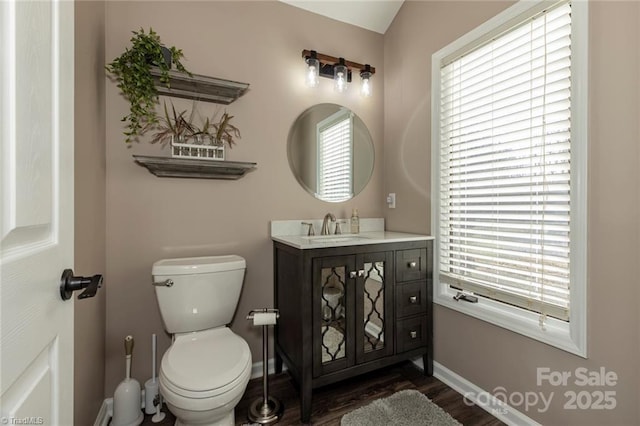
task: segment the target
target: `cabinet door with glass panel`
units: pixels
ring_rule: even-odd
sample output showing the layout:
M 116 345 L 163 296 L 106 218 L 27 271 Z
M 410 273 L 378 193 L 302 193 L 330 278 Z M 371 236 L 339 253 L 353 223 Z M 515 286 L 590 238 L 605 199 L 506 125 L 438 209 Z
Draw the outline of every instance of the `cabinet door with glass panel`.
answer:
M 393 273 L 393 252 L 381 252 L 356 255 L 357 275 L 355 294 L 356 298 L 355 332 L 356 336 L 356 363 L 366 362 L 393 354 L 393 285 L 392 281 Z
M 393 290 L 391 279 L 392 252 L 383 252 L 318 258 L 313 259 L 313 315 L 314 319 L 313 342 L 313 373 L 314 377 L 344 369 L 358 363 L 370 361 L 393 353 L 393 326 L 392 322 Z
M 355 310 L 355 288 L 357 275 L 355 261 L 355 256 L 351 255 L 313 258 L 313 377 L 318 376 L 347 368 L 355 363 L 355 339 L 354 332 Z

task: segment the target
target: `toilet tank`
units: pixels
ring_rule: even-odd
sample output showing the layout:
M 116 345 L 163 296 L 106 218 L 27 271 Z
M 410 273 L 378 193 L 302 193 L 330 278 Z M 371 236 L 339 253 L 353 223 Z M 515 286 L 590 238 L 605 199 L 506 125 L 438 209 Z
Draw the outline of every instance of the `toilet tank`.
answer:
M 235 255 L 219 256 L 167 259 L 158 261 L 153 264 L 152 271 L 154 283 L 160 283 L 169 280 L 173 281 L 173 286 L 154 286 L 159 307 L 166 329 L 170 333 L 180 333 L 198 331 L 230 324 L 237 306 L 243 282 L 246 263 L 244 258 Z

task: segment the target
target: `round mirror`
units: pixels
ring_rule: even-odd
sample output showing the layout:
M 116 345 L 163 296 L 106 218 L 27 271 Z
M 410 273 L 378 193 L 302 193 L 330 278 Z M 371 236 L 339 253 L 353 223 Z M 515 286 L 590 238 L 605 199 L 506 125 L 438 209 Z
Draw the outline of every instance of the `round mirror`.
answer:
M 347 108 L 336 104 L 325 103 L 312 106 L 301 114 L 293 124 L 289 133 L 287 153 L 291 170 L 303 188 L 318 199 L 329 202 L 340 202 L 348 200 L 362 191 L 372 175 L 374 164 L 374 146 L 367 127 L 357 115 Z

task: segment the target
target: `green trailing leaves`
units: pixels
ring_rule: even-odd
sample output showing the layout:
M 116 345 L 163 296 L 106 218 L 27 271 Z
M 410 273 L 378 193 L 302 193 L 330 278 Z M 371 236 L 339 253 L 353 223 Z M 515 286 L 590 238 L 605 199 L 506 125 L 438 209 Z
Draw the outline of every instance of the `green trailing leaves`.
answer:
M 130 104 L 129 114 L 122 118 L 127 124 L 124 132 L 126 144 L 136 140 L 141 135 L 158 122 L 156 107 L 158 103 L 158 94 L 151 71 L 151 67 L 157 67 L 161 74 L 159 79 L 166 87 L 170 87 L 170 64 L 165 63 L 160 36 L 150 28 L 148 34 L 142 29 L 133 32 L 134 36 L 131 39 L 131 46 L 109 64 L 105 68 L 117 82 L 117 86 Z M 180 62 L 184 56 L 182 50 L 170 46 L 169 50 L 173 62 L 177 70 L 191 75 Z

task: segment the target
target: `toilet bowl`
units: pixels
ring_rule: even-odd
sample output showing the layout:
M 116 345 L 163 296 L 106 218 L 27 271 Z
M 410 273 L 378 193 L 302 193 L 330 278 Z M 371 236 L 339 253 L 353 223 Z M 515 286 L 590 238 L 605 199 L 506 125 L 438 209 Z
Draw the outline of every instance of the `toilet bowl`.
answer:
M 251 354 L 246 342 L 226 327 L 176 336 L 174 342 L 162 359 L 159 377 L 160 390 L 170 410 L 179 420 L 176 425 L 204 424 L 234 424 L 233 411 L 243 394 L 251 373 Z
M 153 267 L 154 283 L 171 283 L 171 285 L 156 286 L 156 294 L 165 327 L 173 336 L 172 344 L 162 357 L 159 375 L 159 389 L 169 409 L 176 417 L 176 425 L 183 426 L 194 425 L 221 426 L 235 424 L 234 408 L 241 399 L 250 378 L 252 363 L 249 347 L 245 340 L 235 334 L 225 325 L 231 322 L 238 300 L 244 275 L 245 260 L 238 256 L 219 256 L 198 258 L 168 259 L 156 262 Z

